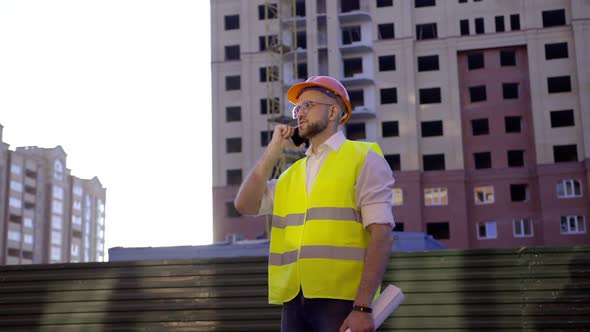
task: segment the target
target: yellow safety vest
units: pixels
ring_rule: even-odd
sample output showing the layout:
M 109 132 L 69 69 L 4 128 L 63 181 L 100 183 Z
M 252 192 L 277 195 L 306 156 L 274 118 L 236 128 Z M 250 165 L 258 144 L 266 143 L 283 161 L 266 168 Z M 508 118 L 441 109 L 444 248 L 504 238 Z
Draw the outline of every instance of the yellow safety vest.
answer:
M 331 151 L 321 168 L 308 195 L 306 189 L 306 158 L 297 161 L 280 176 L 277 183 L 274 201 L 269 258 L 269 302 L 273 304 L 282 304 L 294 298 L 301 289 L 305 298 L 320 298 L 354 300 L 361 280 L 365 254 L 370 236 L 363 226 L 355 197 L 355 185 L 367 154 L 371 150 L 383 155 L 377 143 L 354 142 L 346 140 L 337 152 Z

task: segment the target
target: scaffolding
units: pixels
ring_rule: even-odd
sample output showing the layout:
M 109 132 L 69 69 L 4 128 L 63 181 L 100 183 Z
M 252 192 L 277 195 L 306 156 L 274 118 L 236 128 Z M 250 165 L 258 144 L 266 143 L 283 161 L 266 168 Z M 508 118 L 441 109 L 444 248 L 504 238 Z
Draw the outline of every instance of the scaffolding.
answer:
M 304 4 L 302 0 L 265 0 L 264 9 L 265 33 L 265 47 L 268 59 L 266 70 L 266 108 L 268 116 L 267 123 L 267 137 L 270 142 L 274 128 L 277 124 L 295 125 L 294 121 L 291 116 L 286 114 L 285 106 L 287 102 L 284 97 L 286 88 L 299 79 L 298 32 L 299 34 L 297 3 Z M 272 172 L 271 178 L 278 178 L 281 173 L 297 160 L 304 156 L 300 150 L 287 150 L 282 153 Z M 270 236 L 271 221 L 269 215 L 266 220 L 266 235 Z M 285 71 L 287 65 L 292 65 L 292 71 Z

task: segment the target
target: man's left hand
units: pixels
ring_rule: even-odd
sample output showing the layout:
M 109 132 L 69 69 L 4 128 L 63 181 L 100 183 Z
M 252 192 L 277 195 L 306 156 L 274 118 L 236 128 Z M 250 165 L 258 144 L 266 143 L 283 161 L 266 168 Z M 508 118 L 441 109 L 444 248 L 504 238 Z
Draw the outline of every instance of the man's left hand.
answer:
M 352 332 L 373 332 L 375 331 L 373 318 L 372 314 L 364 312 L 356 311 L 351 311 L 351 312 L 340 327 L 339 332 L 345 332 L 348 327 Z

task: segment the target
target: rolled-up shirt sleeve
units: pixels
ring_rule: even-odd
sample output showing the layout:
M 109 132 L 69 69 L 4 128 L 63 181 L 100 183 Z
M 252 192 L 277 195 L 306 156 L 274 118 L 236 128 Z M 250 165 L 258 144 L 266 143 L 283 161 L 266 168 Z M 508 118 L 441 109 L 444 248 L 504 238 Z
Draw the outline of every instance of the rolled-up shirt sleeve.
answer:
M 374 151 L 370 151 L 367 156 L 358 177 L 355 192 L 356 200 L 361 211 L 364 228 L 373 223 L 384 224 L 390 224 L 392 228 L 395 227 L 394 217 L 392 212 L 393 186 L 395 181 L 390 167 L 383 157 Z
M 257 216 L 272 214 L 273 210 L 274 197 L 277 179 L 272 179 L 267 181 L 266 188 L 265 192 L 261 201 L 260 207 Z

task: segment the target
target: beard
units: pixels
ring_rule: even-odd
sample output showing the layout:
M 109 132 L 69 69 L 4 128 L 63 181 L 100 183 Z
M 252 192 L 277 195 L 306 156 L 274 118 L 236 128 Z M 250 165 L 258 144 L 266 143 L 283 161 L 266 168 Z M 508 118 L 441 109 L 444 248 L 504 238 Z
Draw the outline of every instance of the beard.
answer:
M 302 131 L 300 127 L 300 131 L 299 135 L 303 138 L 308 139 L 310 139 L 314 137 L 324 131 L 328 126 L 328 120 L 327 118 L 323 118 L 313 123 L 308 122 L 308 126 Z

